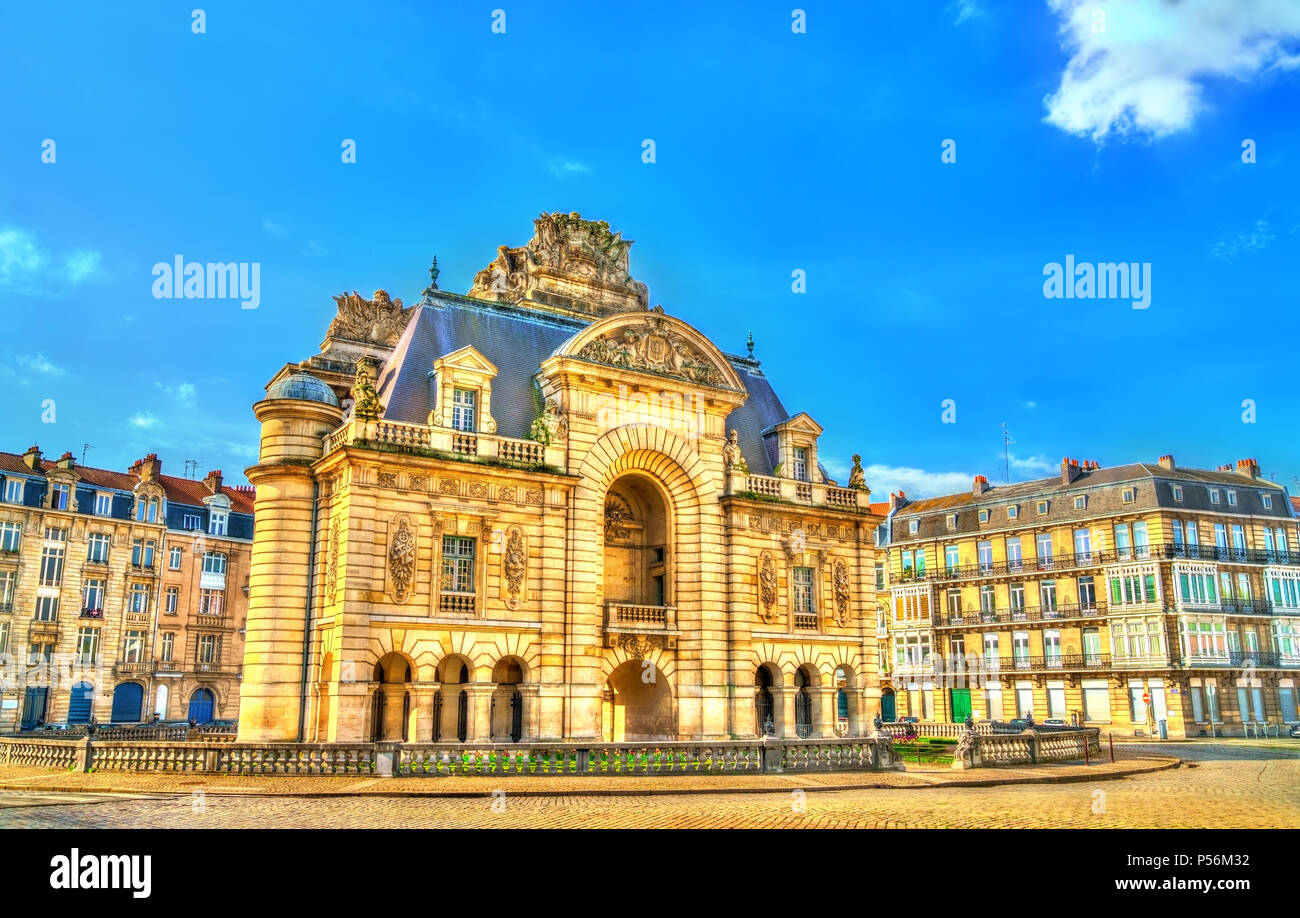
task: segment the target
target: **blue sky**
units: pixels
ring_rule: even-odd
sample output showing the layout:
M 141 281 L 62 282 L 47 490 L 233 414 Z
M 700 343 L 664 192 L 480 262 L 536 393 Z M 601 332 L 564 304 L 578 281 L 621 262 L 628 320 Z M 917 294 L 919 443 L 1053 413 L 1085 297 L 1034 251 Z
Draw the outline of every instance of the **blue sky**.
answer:
M 497 0 L 496 4 L 208 3 L 204 34 L 192 32 L 191 4 L 6 4 L 0 15 L 7 53 L 0 60 L 0 295 L 6 332 L 0 343 L 2 449 L 17 452 L 36 441 L 48 455 L 93 444 L 88 463 L 120 469 L 151 450 L 177 475 L 188 457 L 237 481 L 255 460 L 258 429 L 249 409 L 279 366 L 315 354 L 342 291 L 383 289 L 415 302 L 436 252 L 443 288 L 464 293 L 501 244 L 524 244 L 539 211 L 579 211 L 634 238 L 630 267 L 652 299 L 739 354 L 747 333 L 789 412 L 807 411 L 826 428 L 820 452 L 840 480 L 859 451 L 878 499 L 903 486 L 911 496 L 967 488 L 974 473 L 1003 480 L 1001 421 L 1012 430 L 1012 479 L 1051 474 L 1064 454 L 1110 465 L 1174 453 L 1180 465 L 1208 467 L 1251 455 L 1294 493 L 1300 462 L 1296 398 L 1297 268 L 1300 264 L 1300 5 L 1288 0 L 1155 2 L 805 2 L 806 33 L 792 32 L 791 4 L 567 4 Z M 151 266 L 181 254 L 188 260 L 259 262 L 262 305 L 243 311 L 235 300 L 155 300 Z M 1119 299 L 1045 299 L 1043 266 L 1069 255 L 1078 261 L 1150 263 L 1150 308 Z M 492 6 L 505 9 L 505 34 L 492 32 Z M 356 163 L 341 162 L 342 140 L 356 141 Z M 806 271 L 807 293 L 791 292 L 793 270 Z M 956 141 L 956 163 L 941 162 L 943 140 Z M 941 423 L 944 399 L 956 402 L 956 423 Z M 656 141 L 656 163 L 641 162 L 645 138 Z M 1256 163 L 1241 162 L 1245 138 L 1256 141 Z M 55 163 L 42 162 L 43 140 L 55 140 Z M 1243 400 L 1255 401 L 1255 423 L 1243 423 Z

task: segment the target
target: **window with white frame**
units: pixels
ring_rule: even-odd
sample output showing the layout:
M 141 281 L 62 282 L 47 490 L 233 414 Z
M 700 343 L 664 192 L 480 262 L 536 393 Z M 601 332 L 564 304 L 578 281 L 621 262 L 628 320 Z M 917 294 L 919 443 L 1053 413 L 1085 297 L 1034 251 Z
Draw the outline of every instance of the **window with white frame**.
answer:
M 174 659 L 174 652 L 175 632 L 166 631 L 161 633 L 161 645 L 160 660 L 164 662 L 172 662 Z
M 100 492 L 95 495 L 94 512 L 96 516 L 111 516 L 112 510 L 113 494 Z
M 221 615 L 224 609 L 224 599 L 225 591 L 217 589 L 200 589 L 199 614 L 216 616 Z
M 83 611 L 92 614 L 102 614 L 104 607 L 106 581 L 99 578 L 87 578 L 83 587 Z
M 55 594 L 42 594 L 37 597 L 34 620 L 45 622 L 52 622 L 57 620 L 59 608 L 59 596 Z
M 444 536 L 443 543 L 442 574 L 442 592 L 471 593 L 475 592 L 474 579 L 475 539 L 457 536 Z
M 950 545 L 945 547 L 945 570 L 952 573 L 959 565 L 959 547 L 955 545 Z
M 475 420 L 477 391 L 475 390 L 457 388 L 453 390 L 452 428 L 456 430 L 466 432 L 476 432 Z
M 110 536 L 105 533 L 89 533 L 88 538 L 87 561 L 93 563 L 107 563 L 108 555 L 110 544 Z
M 201 515 L 196 513 L 184 513 L 182 516 L 182 528 L 187 531 L 198 530 L 202 527 L 201 519 Z
M 9 570 L 0 572 L 0 611 L 11 611 L 17 579 L 17 571 Z
M 918 533 L 919 529 L 919 520 L 913 519 L 908 522 L 908 530 L 909 534 L 914 535 Z
M 130 630 L 125 633 L 123 641 L 123 663 L 137 663 L 144 662 L 144 647 L 146 632 L 139 630 Z
M 1172 494 L 1175 501 L 1181 502 L 1183 499 L 1183 488 L 1179 485 L 1172 485 Z
M 18 523 L 0 523 L 0 551 L 11 553 L 18 553 L 21 544 L 22 525 Z
M 993 564 L 993 554 L 991 541 L 979 541 L 977 544 L 977 559 L 980 571 L 986 573 L 992 570 Z
M 1155 603 L 1158 599 L 1157 571 L 1154 565 L 1139 565 L 1108 569 L 1107 576 L 1110 593 L 1111 606 L 1131 606 Z
M 999 643 L 1000 639 L 998 633 L 985 633 L 983 636 L 983 643 L 985 664 L 987 669 L 995 671 L 1000 668 L 1000 656 Z
M 1226 489 L 1226 498 L 1228 506 L 1237 506 L 1237 494 L 1235 490 L 1230 489 Z
M 808 468 L 808 450 L 806 447 L 796 446 L 792 449 L 793 455 L 793 478 L 798 481 L 809 481 Z
M 792 573 L 794 596 L 794 604 L 795 612 L 807 614 L 814 612 L 813 593 L 813 572 L 811 567 L 794 567 Z
M 1018 519 L 1018 505 L 1011 505 L 1006 508 L 1007 519 Z
M 1178 598 L 1181 605 L 1217 605 L 1219 601 L 1216 585 L 1216 566 L 1210 565 L 1175 564 L 1173 570 L 1174 580 L 1178 590 Z
M 957 529 L 958 515 L 954 513 L 946 515 L 946 528 L 951 531 Z
M 143 583 L 131 583 L 128 598 L 128 611 L 134 613 L 147 613 L 149 609 L 150 585 Z
M 25 479 L 11 477 L 6 479 L 5 488 L 5 501 L 9 503 L 22 504 L 24 499 Z
M 219 552 L 207 551 L 203 557 L 203 572 L 211 574 L 225 574 L 227 569 L 227 555 Z
M 1226 627 L 1223 621 L 1180 619 L 1179 626 L 1182 649 L 1185 656 L 1190 659 L 1207 658 L 1219 659 L 1226 658 L 1228 654 Z
M 1050 500 L 1039 500 L 1037 503 L 1037 511 L 1038 515 L 1047 515 L 1050 505 Z
M 1271 495 L 1265 494 L 1261 494 L 1261 500 L 1264 509 L 1272 509 L 1273 504 Z
M 1127 487 L 1122 489 L 1122 503 L 1131 503 L 1136 501 L 1136 487 Z
M 1074 510 L 1084 510 L 1087 506 L 1087 495 L 1079 495 L 1074 497 Z
M 225 511 L 211 510 L 209 516 L 209 534 L 219 536 L 223 536 L 227 535 L 228 515 Z
M 1300 609 L 1300 572 L 1293 570 L 1281 568 L 1266 568 L 1264 574 L 1267 595 L 1274 608 L 1289 609 Z
M 179 593 L 179 588 L 174 586 L 166 587 L 164 603 L 164 614 L 174 615 L 178 613 Z
M 0 656 L 7 654 L 8 649 L 10 626 L 8 622 L 0 621 Z
M 171 546 L 169 549 L 169 569 L 174 570 L 180 570 L 182 563 L 182 556 L 183 552 L 181 546 Z
M 1214 504 L 1220 504 L 1220 497 L 1219 490 L 1215 488 L 1207 489 L 1209 503 Z
M 978 519 L 980 523 L 988 523 L 990 516 L 989 509 L 985 508 L 978 511 Z
M 65 510 L 69 509 L 70 491 L 69 485 L 65 483 L 57 483 L 52 486 L 50 507 L 54 510 Z
M 80 627 L 77 634 L 76 652 L 79 662 L 83 664 L 92 664 L 98 661 L 100 642 L 100 627 Z

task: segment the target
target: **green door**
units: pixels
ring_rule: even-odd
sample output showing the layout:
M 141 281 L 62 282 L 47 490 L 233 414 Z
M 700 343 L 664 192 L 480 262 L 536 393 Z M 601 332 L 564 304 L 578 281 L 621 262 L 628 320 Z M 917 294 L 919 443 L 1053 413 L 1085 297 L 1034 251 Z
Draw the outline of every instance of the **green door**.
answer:
M 951 702 L 953 714 L 953 721 L 958 723 L 963 722 L 971 712 L 971 697 L 969 689 L 953 689 L 951 692 Z

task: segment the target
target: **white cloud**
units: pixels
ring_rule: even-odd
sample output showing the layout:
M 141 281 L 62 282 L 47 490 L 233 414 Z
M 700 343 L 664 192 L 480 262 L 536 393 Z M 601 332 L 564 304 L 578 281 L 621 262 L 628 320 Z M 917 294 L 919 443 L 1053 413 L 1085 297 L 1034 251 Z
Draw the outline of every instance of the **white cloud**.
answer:
M 932 472 L 917 468 L 873 464 L 864 467 L 864 476 L 875 500 L 884 501 L 888 495 L 901 489 L 911 498 L 929 497 L 967 491 L 971 486 L 973 475 L 963 472 Z
M 65 293 L 70 289 L 97 278 L 101 272 L 101 254 L 92 250 L 78 250 L 58 255 L 40 249 L 31 233 L 16 227 L 0 227 L 0 290 L 30 296 L 56 296 Z
M 1300 2 L 1289 0 L 1048 0 L 1048 6 L 1062 21 L 1059 31 L 1062 45 L 1071 55 L 1057 91 L 1044 99 L 1049 111 L 1044 120 L 1069 133 L 1090 137 L 1099 143 L 1112 134 L 1124 137 L 1133 134 L 1156 138 L 1187 129 L 1205 106 L 1204 87 L 1212 79 L 1230 78 L 1247 83 L 1271 72 L 1300 68 Z
M 948 12 L 956 14 L 954 25 L 960 25 L 969 20 L 983 17 L 987 15 L 987 11 L 979 0 L 958 0 L 948 5 Z
M 1058 465 L 1052 462 L 1048 457 L 1039 455 L 1023 458 L 1017 457 L 1014 453 L 1009 455 L 1009 465 L 1012 473 L 1050 473 L 1058 470 Z
M 585 174 L 591 172 L 590 166 L 585 163 L 578 161 L 565 161 L 561 162 L 553 161 L 547 161 L 547 167 L 556 178 L 564 179 L 576 174 Z
M 159 419 L 155 416 L 148 412 L 140 412 L 128 419 L 128 423 L 135 427 L 143 429 L 153 428 L 159 423 Z
M 178 385 L 166 385 L 159 381 L 155 381 L 155 387 L 161 390 L 170 398 L 186 406 L 191 406 L 195 403 L 197 395 L 197 387 L 191 383 L 183 382 Z
M 1030 400 L 1024 403 L 1024 407 L 1027 409 L 1034 409 L 1038 407 L 1038 402 Z
M 1271 231 L 1269 221 L 1262 219 L 1256 221 L 1251 231 L 1226 237 L 1215 244 L 1211 250 L 1212 257 L 1227 261 L 1234 261 L 1242 252 L 1255 251 L 1265 248 L 1277 235 Z
M 16 361 L 19 365 L 34 373 L 60 376 L 65 374 L 65 369 L 56 365 L 42 354 L 21 355 L 17 356 Z

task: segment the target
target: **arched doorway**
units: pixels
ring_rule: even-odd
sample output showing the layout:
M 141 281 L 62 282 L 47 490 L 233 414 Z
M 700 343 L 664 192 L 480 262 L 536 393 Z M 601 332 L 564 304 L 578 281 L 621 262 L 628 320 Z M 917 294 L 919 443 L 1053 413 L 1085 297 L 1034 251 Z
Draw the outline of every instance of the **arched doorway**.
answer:
M 199 725 L 210 722 L 213 718 L 215 707 L 213 693 L 209 689 L 201 687 L 193 692 L 190 698 L 188 708 L 188 719 L 193 723 Z
M 523 698 L 518 686 L 524 682 L 523 664 L 517 658 L 509 657 L 498 662 L 493 671 L 493 682 L 497 685 L 492 697 L 491 712 L 492 738 L 494 742 L 519 742 L 523 735 Z
M 606 741 L 613 742 L 655 740 L 672 740 L 675 735 L 671 689 L 664 674 L 650 661 L 628 660 L 616 668 L 609 676 L 604 694 L 602 709 L 602 730 Z
M 125 682 L 115 686 L 110 716 L 110 721 L 114 723 L 140 723 L 142 715 L 144 690 L 140 683 L 130 682 Z
M 71 691 L 67 724 L 84 724 L 89 722 L 92 713 L 93 693 L 93 686 L 88 682 L 83 681 L 74 685 Z
M 668 504 L 658 485 L 644 474 L 630 473 L 617 478 L 606 493 L 604 508 L 604 547 L 603 590 L 607 607 L 612 606 L 611 625 L 619 623 L 618 606 L 633 606 L 641 609 L 672 606 L 673 586 L 670 574 L 670 525 Z M 634 620 L 640 623 L 667 625 L 640 611 Z
M 884 722 L 894 722 L 896 718 L 895 696 L 894 691 L 890 688 L 883 688 L 881 698 L 881 720 Z
M 437 670 L 440 687 L 434 697 L 434 741 L 450 740 L 454 735 L 456 741 L 465 743 L 469 730 L 469 696 L 466 687 L 471 680 L 471 670 L 467 659 L 454 654 L 446 657 L 439 663 Z
M 776 735 L 776 714 L 772 688 L 777 683 L 770 664 L 761 664 L 756 671 L 755 680 L 755 732 L 757 736 Z
M 404 686 L 412 681 L 412 668 L 409 660 L 401 653 L 388 653 L 376 663 L 371 682 L 375 684 L 371 704 L 371 742 L 400 739 L 405 742 L 409 736 L 409 693 Z
M 815 674 L 806 666 L 802 666 L 795 672 L 795 733 L 800 738 L 807 738 L 812 736 L 815 725 L 813 713 L 811 686 L 815 684 Z
M 853 693 L 853 679 L 852 670 L 844 666 L 838 666 L 834 672 L 835 692 L 835 718 L 834 731 L 837 736 L 857 735 L 858 731 L 856 697 Z
M 157 686 L 156 693 L 156 698 L 154 712 L 156 718 L 164 720 L 167 719 L 167 711 L 169 696 L 169 687 L 165 684 Z

